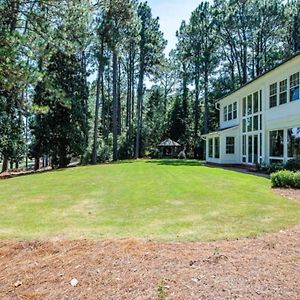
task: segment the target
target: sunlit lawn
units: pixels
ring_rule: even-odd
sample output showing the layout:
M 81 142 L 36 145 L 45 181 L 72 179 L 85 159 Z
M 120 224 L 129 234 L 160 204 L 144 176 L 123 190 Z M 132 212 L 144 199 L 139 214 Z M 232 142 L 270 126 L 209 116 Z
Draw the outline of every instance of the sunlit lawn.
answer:
M 94 166 L 72 168 L 0 181 L 0 239 L 39 239 L 126 238 L 147 238 L 167 240 L 209 240 L 255 236 L 262 233 L 275 231 L 292 225 L 300 221 L 300 204 L 276 195 L 271 191 L 268 179 L 236 172 L 202 166 L 198 161 L 156 160 L 142 160 Z

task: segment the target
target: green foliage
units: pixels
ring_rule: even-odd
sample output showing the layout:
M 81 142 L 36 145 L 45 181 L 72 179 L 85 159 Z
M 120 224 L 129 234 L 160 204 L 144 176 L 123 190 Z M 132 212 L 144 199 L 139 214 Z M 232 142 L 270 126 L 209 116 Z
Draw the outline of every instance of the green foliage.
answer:
M 300 188 L 300 171 L 296 172 L 289 171 L 285 170 L 281 171 L 279 171 L 272 174 L 271 177 L 272 187 L 289 188 Z
M 36 115 L 32 122 L 31 127 L 34 138 L 31 153 L 32 157 L 39 157 L 43 154 L 51 155 L 54 166 L 62 167 L 66 167 L 73 157 L 81 157 L 87 147 L 85 135 L 87 125 L 85 115 L 86 112 L 85 107 L 86 100 L 88 96 L 88 90 L 81 72 L 80 65 L 76 57 L 71 55 L 67 55 L 61 52 L 57 52 L 52 58 L 42 81 L 37 86 L 35 90 L 34 105 L 43 107 Z M 43 109 L 48 106 L 48 110 Z
M 286 170 L 295 171 L 300 171 L 300 157 L 292 159 L 291 159 L 287 161 L 284 167 Z
M 275 172 L 280 171 L 285 169 L 284 164 L 283 162 L 278 162 L 274 163 L 270 163 L 272 164 L 264 163 L 257 163 L 256 166 L 256 170 L 259 172 L 270 174 Z

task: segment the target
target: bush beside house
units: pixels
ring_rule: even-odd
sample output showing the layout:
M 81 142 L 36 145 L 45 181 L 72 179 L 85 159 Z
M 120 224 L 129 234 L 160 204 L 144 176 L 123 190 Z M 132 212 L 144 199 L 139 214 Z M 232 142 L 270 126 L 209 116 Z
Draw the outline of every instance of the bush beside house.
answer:
M 282 170 L 271 174 L 271 179 L 272 187 L 287 188 L 296 188 L 300 189 L 300 171 L 295 172 L 286 170 Z

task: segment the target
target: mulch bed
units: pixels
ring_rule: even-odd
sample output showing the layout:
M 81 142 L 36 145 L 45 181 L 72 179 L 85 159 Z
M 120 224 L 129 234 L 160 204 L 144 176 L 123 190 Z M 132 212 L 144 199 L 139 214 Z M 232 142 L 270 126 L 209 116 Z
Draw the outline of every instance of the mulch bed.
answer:
M 285 197 L 290 198 L 288 199 L 293 200 L 300 201 L 300 189 L 290 189 L 278 188 L 274 188 L 273 191 L 278 194 Z
M 300 224 L 294 228 L 254 239 L 245 239 L 233 241 L 203 242 L 194 242 L 180 243 L 136 240 L 70 241 L 36 241 L 28 242 L 0 241 L 0 299 L 141 299 L 278 299 L 300 299 Z M 77 286 L 73 287 L 70 283 L 74 277 L 78 280 Z

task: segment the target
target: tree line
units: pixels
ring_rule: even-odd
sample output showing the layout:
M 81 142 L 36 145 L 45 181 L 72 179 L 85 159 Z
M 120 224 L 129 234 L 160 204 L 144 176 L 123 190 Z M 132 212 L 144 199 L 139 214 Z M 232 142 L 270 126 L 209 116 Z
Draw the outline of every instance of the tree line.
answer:
M 159 142 L 168 137 L 184 145 L 189 157 L 201 158 L 203 154 L 203 143 L 201 135 L 217 127 L 219 117 L 214 103 L 218 98 L 244 84 L 300 50 L 300 1 L 215 0 L 213 4 L 202 2 L 191 14 L 189 20 L 182 22 L 176 33 L 177 39 L 176 47 L 166 56 L 164 50 L 167 43 L 160 28 L 159 19 L 153 15 L 149 3 L 132 0 L 100 0 L 96 1 L 62 0 L 0 0 L 0 158 L 3 172 L 20 165 L 32 158 L 35 162 L 35 169 L 40 168 L 40 158 L 44 157 L 44 164 L 51 162 L 52 167 L 65 167 L 74 159 L 93 164 L 105 161 L 136 158 L 151 155 Z

